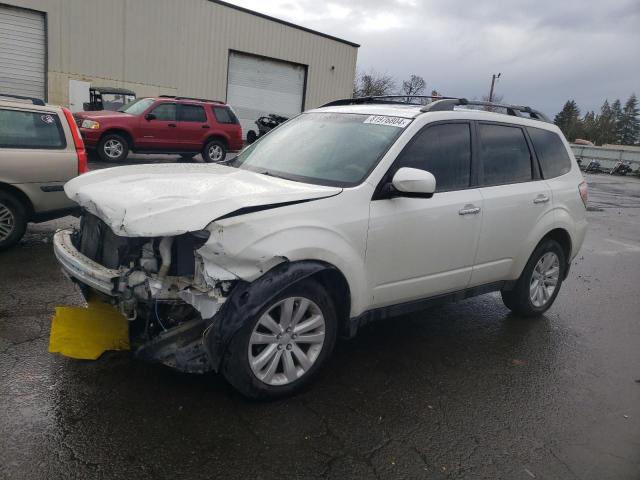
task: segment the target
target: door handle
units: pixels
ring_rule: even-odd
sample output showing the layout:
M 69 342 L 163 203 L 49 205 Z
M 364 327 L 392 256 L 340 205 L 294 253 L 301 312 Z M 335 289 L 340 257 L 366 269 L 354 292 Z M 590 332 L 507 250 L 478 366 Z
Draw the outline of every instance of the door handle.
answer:
M 202 125 L 201 128 L 206 129 L 210 128 L 210 126 L 208 125 Z
M 544 194 L 540 194 L 542 195 L 538 195 L 533 201 L 534 204 L 541 204 L 549 202 L 550 199 L 549 196 L 548 196 Z
M 467 205 L 465 205 L 465 207 L 459 210 L 458 214 L 462 216 L 467 215 L 477 214 L 481 211 L 480 207 L 477 207 L 471 204 Z
M 175 124 L 171 123 L 167 125 L 169 126 L 168 127 L 172 128 L 176 128 L 178 126 Z

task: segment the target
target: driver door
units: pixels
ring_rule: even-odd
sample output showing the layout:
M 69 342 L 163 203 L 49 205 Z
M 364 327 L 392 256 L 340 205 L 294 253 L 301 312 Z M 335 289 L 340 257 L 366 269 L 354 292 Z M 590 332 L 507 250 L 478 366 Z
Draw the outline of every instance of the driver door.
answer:
M 436 177 L 436 192 L 432 198 L 414 198 L 398 196 L 386 199 L 374 197 L 370 205 L 370 223 L 367 244 L 366 265 L 375 307 L 401 303 L 459 290 L 466 288 L 470 280 L 481 226 L 483 201 L 472 176 L 471 126 L 467 121 L 429 124 L 416 135 L 398 157 L 383 182 L 390 181 L 395 171 L 402 167 L 419 168 L 430 172 Z
M 179 133 L 177 127 L 177 108 L 175 103 L 171 102 L 162 102 L 151 108 L 140 120 L 140 135 L 136 142 L 136 146 L 148 150 L 179 150 Z

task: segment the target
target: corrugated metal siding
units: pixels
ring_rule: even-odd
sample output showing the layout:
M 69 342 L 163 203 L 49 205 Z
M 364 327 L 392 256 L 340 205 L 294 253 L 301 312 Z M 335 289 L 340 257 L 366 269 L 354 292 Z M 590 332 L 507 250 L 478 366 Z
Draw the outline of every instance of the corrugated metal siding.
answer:
M 47 12 L 49 36 L 48 50 L 50 102 L 67 103 L 62 83 L 65 77 L 99 81 L 104 84 L 123 86 L 151 85 L 159 92 L 176 92 L 183 95 L 201 96 L 226 100 L 228 52 L 233 50 L 275 58 L 308 66 L 306 108 L 311 108 L 338 97 L 350 97 L 356 64 L 357 49 L 353 46 L 205 0 L 17 0 L 1 0 L 7 3 Z
M 17 95 L 22 95 L 40 98 L 45 98 L 45 29 L 44 14 L 0 5 L 0 92 Z

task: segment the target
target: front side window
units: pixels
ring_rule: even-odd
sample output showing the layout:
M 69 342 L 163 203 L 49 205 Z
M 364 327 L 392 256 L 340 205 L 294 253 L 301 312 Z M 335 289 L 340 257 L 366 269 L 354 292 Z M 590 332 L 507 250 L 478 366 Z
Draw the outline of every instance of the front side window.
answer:
M 143 98 L 134 101 L 123 106 L 118 111 L 126 113 L 133 115 L 140 115 L 145 111 L 154 103 L 154 99 L 150 98 Z
M 430 126 L 416 135 L 414 139 L 400 155 L 397 162 L 397 168 L 408 167 L 426 170 L 433 174 L 436 179 L 436 192 L 464 189 L 470 185 L 471 157 L 471 137 L 469 124 L 463 123 L 453 123 L 451 124 L 439 124 Z
M 0 148 L 45 148 L 60 149 L 66 147 L 66 141 L 58 115 L 44 112 L 33 112 L 5 109 L 0 109 Z
M 543 178 L 548 179 L 560 176 L 570 171 L 571 167 L 571 161 L 563 142 L 557 134 L 553 132 L 537 128 L 529 127 L 527 130 L 531 139 L 535 151 L 539 160 L 542 171 Z
M 281 125 L 244 150 L 234 161 L 234 165 L 241 169 L 246 169 L 274 176 L 310 183 L 343 187 L 356 185 L 363 181 L 411 120 L 405 118 L 354 114 L 340 114 L 324 113 L 305 113 Z
M 181 104 L 178 109 L 178 121 L 189 122 L 198 122 L 202 123 L 206 122 L 206 114 L 202 106 L 194 105 Z
M 531 154 L 523 131 L 518 127 L 488 124 L 478 125 L 480 141 L 480 151 L 482 162 L 483 185 L 487 186 L 526 182 L 532 180 L 532 169 Z
M 176 121 L 176 104 L 172 103 L 162 103 L 149 112 L 155 116 L 155 120 L 166 121 Z

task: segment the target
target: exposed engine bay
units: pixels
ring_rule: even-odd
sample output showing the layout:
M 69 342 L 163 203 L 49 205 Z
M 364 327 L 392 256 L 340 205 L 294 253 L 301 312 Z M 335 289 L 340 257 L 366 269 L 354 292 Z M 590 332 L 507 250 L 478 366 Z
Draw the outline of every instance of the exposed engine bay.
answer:
M 104 301 L 112 304 L 130 321 L 131 341 L 136 353 L 142 356 L 163 357 L 154 359 L 181 370 L 190 371 L 207 371 L 206 357 L 199 346 L 203 331 L 227 298 L 235 282 L 231 280 L 217 281 L 204 274 L 204 261 L 197 251 L 209 239 L 209 230 L 161 238 L 129 237 L 117 236 L 100 218 L 85 212 L 81 219 L 80 227 L 72 236 L 72 243 L 78 251 L 98 264 L 117 273 L 117 278 L 113 279 L 113 289 L 110 293 L 97 291 L 80 281 L 81 289 L 86 298 L 98 296 Z M 178 351 L 186 347 L 197 350 L 189 353 Z M 194 358 L 175 358 L 176 354 L 190 357 Z

